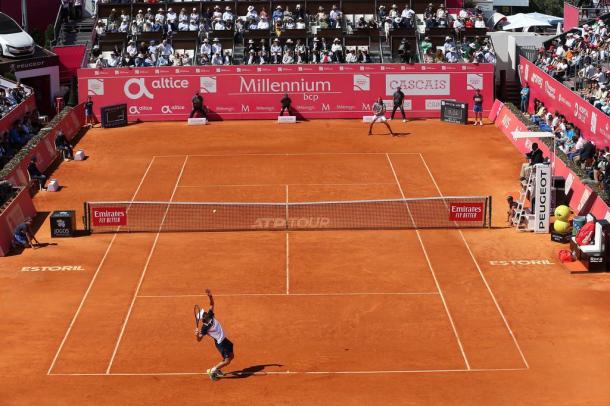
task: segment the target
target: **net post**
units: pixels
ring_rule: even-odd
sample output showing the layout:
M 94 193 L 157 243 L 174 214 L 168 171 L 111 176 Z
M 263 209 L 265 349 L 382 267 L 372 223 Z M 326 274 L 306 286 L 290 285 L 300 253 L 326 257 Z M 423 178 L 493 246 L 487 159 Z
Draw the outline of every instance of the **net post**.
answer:
M 488 228 L 492 229 L 492 196 L 488 196 L 487 198 L 488 204 L 487 203 L 488 217 Z
M 85 200 L 84 205 L 83 219 L 84 227 L 86 232 L 90 232 L 89 215 L 89 204 Z
M 285 230 L 288 231 L 289 229 L 289 205 L 288 200 L 287 198 L 285 205 Z

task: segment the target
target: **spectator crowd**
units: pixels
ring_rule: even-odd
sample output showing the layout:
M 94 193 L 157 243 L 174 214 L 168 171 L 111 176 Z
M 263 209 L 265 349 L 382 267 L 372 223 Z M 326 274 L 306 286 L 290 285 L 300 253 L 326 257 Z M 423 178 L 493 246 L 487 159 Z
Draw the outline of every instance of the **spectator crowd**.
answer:
M 221 65 L 234 64 L 233 43 L 244 43 L 244 54 L 238 57 L 246 64 L 363 63 L 371 62 L 368 46 L 345 46 L 343 39 L 330 40 L 323 35 L 312 38 L 319 30 L 334 29 L 350 34 L 358 30 L 382 30 L 388 43 L 392 31 L 400 29 L 416 29 L 418 22 L 425 24 L 426 29 L 445 28 L 452 34 L 447 43 L 437 49 L 433 49 L 428 37 L 420 43 L 427 63 L 436 62 L 455 63 L 462 62 L 495 63 L 495 55 L 489 41 L 477 38 L 462 42 L 461 34 L 469 27 L 485 28 L 481 9 L 462 9 L 458 14 L 450 15 L 442 3 L 436 7 L 430 2 L 420 21 L 408 2 L 401 10 L 396 4 L 379 6 L 375 14 L 345 15 L 336 3 L 327 8 L 323 4 L 308 13 L 301 4 L 275 5 L 271 11 L 264 6 L 248 5 L 246 11 L 239 14 L 229 5 L 209 4 L 202 3 L 192 8 L 185 3 L 180 5 L 150 3 L 138 9 L 128 7 L 130 0 L 98 1 L 99 3 L 112 4 L 112 9 L 97 20 L 95 30 L 98 40 L 111 33 L 123 33 L 129 40 L 125 46 L 118 44 L 113 51 L 94 47 L 90 63 L 91 67 Z M 197 40 L 197 49 L 174 49 L 171 38 L 180 32 L 193 32 Z M 409 45 L 401 44 L 401 59 L 407 62 L 419 60 L 416 49 L 408 49 Z M 148 33 L 158 33 L 158 39 L 142 42 L 138 37 Z M 269 39 L 252 38 L 258 30 L 271 34 Z
M 607 195 L 610 195 L 610 147 L 599 148 L 591 141 L 586 139 L 581 133 L 580 130 L 563 115 L 558 112 L 550 112 L 542 102 L 535 100 L 533 114 L 531 114 L 530 119 L 539 126 L 542 131 L 549 131 L 553 133 L 555 137 L 554 141 L 556 148 L 564 153 L 569 161 L 580 167 L 584 175 L 582 179 L 583 183 L 590 185 L 596 185 L 604 189 Z

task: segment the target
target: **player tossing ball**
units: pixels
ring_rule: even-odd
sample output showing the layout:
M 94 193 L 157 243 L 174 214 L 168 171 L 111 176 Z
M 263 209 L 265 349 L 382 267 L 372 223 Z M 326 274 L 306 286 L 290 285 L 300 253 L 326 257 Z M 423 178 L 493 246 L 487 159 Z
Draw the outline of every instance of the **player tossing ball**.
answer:
M 196 316 L 202 323 L 201 328 L 195 328 L 195 334 L 199 342 L 205 335 L 209 335 L 214 341 L 216 348 L 221 353 L 222 361 L 206 371 L 211 380 L 215 381 L 224 375 L 220 368 L 222 368 L 229 365 L 234 358 L 233 347 L 233 343 L 225 336 L 224 331 L 219 321 L 215 319 L 214 312 L 214 300 L 210 290 L 206 289 L 206 293 L 209 299 L 209 307 L 208 311 L 200 310 L 200 314 Z

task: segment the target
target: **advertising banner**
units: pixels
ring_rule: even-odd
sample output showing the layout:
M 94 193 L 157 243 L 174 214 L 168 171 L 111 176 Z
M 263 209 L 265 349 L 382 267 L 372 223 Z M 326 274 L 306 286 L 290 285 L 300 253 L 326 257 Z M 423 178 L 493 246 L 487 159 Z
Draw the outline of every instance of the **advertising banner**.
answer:
M 610 118 L 578 95 L 545 73 L 531 62 L 521 55 L 519 68 L 522 85 L 527 82 L 530 88 L 529 105 L 529 112 L 533 109 L 534 100 L 538 98 L 552 114 L 556 111 L 563 115 L 581 131 L 585 138 L 593 142 L 598 148 L 610 145 Z
M 93 226 L 123 226 L 127 225 L 127 207 L 95 207 L 92 212 L 92 217 L 91 221 Z
M 534 212 L 535 216 L 534 232 L 539 233 L 547 233 L 549 229 L 551 210 L 551 168 L 547 165 L 540 164 L 536 165 L 535 180 L 536 199 Z
M 462 203 L 450 203 L 449 218 L 450 221 L 465 221 L 482 222 L 484 214 L 484 203 L 478 203 L 464 202 Z
M 298 118 L 359 118 L 370 113 L 374 101 L 379 97 L 389 101 L 399 85 L 405 95 L 404 105 L 410 117 L 439 117 L 442 98 L 470 103 L 476 89 L 482 89 L 485 113 L 490 111 L 494 95 L 494 66 L 490 64 L 426 64 L 418 65 L 390 64 L 289 65 L 161 67 L 105 69 L 80 69 L 78 73 L 80 102 L 91 96 L 94 103 L 94 113 L 99 117 L 100 107 L 127 102 L 129 120 L 157 121 L 186 120 L 192 109 L 191 99 L 196 92 L 201 92 L 210 119 L 276 119 L 280 109 L 280 99 L 287 93 Z

